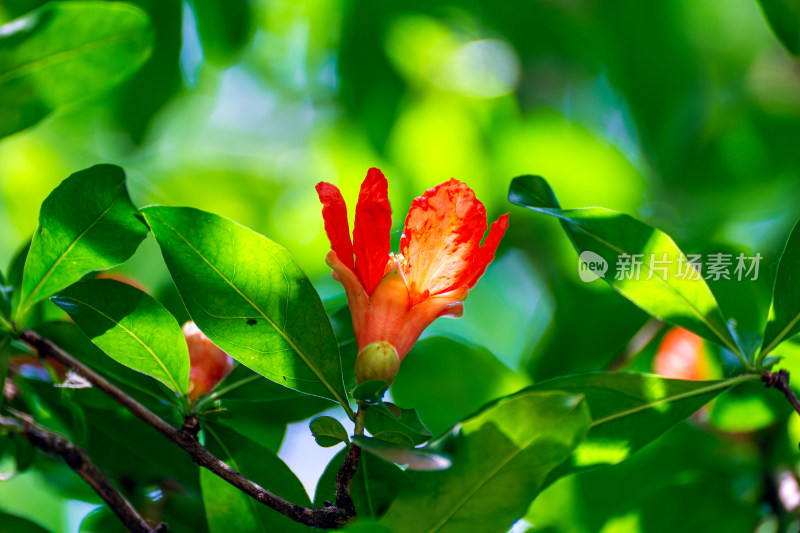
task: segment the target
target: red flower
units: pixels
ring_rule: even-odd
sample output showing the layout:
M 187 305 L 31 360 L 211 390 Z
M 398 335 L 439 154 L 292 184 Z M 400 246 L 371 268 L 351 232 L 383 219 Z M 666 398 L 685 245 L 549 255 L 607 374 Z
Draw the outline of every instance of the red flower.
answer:
M 193 321 L 188 321 L 181 328 L 187 343 L 190 359 L 189 399 L 193 402 L 199 397 L 208 393 L 233 369 L 234 363 L 233 359 L 211 342 Z
M 487 229 L 486 209 L 467 185 L 454 179 L 430 189 L 413 201 L 407 217 L 398 255 L 390 252 L 391 211 L 388 199 L 386 179 L 380 170 L 371 168 L 362 184 L 356 209 L 353 239 L 351 243 L 345 202 L 338 188 L 329 183 L 321 182 L 316 187 L 323 208 L 322 213 L 332 250 L 325 259 L 333 270 L 333 277 L 342 283 L 345 288 L 359 350 L 372 342 L 385 341 L 394 345 L 401 360 L 409 351 L 424 329 L 440 316 L 461 316 L 468 291 L 476 284 L 494 257 L 496 249 L 507 228 L 508 213 L 493 223 L 482 247 L 480 243 Z
M 710 379 L 712 373 L 704 354 L 702 338 L 691 332 L 679 327 L 672 327 L 664 336 L 659 346 L 654 359 L 654 372 L 664 377 L 688 380 L 699 380 Z

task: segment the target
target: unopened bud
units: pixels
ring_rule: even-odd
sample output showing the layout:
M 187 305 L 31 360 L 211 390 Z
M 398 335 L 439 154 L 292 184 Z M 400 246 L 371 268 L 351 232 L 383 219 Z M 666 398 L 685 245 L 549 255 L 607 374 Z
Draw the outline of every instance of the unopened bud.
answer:
M 359 353 L 355 365 L 355 371 L 356 383 L 358 384 L 371 380 L 385 380 L 391 385 L 398 371 L 400 363 L 398 352 L 392 344 L 384 341 L 379 341 L 366 345 Z
M 234 365 L 233 359 L 209 340 L 192 320 L 183 325 L 182 330 L 187 342 L 190 360 L 189 398 L 193 401 L 197 398 L 210 392 L 232 369 Z

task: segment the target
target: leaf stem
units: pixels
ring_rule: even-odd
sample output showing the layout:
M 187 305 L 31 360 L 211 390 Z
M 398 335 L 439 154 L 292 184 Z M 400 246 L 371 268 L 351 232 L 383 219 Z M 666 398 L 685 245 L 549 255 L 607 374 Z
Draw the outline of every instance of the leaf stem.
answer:
M 794 392 L 789 385 L 789 371 L 782 369 L 776 372 L 765 371 L 762 375 L 762 380 L 765 384 L 765 388 L 775 388 L 784 394 L 789 402 L 797 413 L 800 414 L 800 402 Z
M 187 417 L 182 428 L 178 430 L 133 398 L 47 339 L 30 330 L 24 330 L 19 337 L 37 350 L 40 355 L 50 357 L 75 370 L 94 386 L 105 393 L 129 411 L 188 453 L 194 462 L 207 469 L 251 497 L 295 521 L 311 527 L 327 529 L 336 529 L 355 518 L 354 506 L 342 507 L 337 504 L 319 508 L 307 508 L 290 502 L 265 489 L 233 469 L 200 444 L 197 437 L 199 426 L 193 416 Z M 346 487 L 349 498 L 349 482 Z

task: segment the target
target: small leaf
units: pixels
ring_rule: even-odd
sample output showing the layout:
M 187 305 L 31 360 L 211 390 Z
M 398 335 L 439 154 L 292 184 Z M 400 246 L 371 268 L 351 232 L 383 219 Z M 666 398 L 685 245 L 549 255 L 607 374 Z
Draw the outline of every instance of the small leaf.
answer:
M 592 417 L 590 429 L 586 438 L 575 450 L 570 460 L 555 471 L 550 477 L 549 482 L 570 472 L 604 464 L 615 464 L 625 459 L 644 446 L 657 438 L 680 421 L 688 417 L 719 394 L 736 384 L 759 379 L 754 375 L 747 375 L 720 381 L 691 381 L 663 378 L 659 376 L 624 372 L 591 372 L 551 379 L 528 387 L 523 394 L 529 391 L 563 391 L 568 393 L 584 395 Z
M 367 407 L 366 413 L 365 427 L 375 437 L 386 432 L 393 433 L 399 433 L 405 436 L 414 446 L 419 445 L 430 439 L 432 435 L 422 422 L 414 409 L 403 409 L 392 403 L 387 402 Z
M 224 217 L 194 209 L 154 206 L 142 210 L 157 240 L 174 281 L 193 320 L 216 345 L 246 366 L 273 381 L 289 388 L 338 401 L 352 415 L 344 387 L 338 348 L 330 323 L 317 293 L 302 269 L 286 250 L 272 241 Z
M 389 386 L 388 382 L 384 380 L 369 380 L 360 384 L 353 390 L 352 394 L 355 399 L 368 403 L 380 403 L 385 393 Z
M 119 2 L 53 2 L 45 5 L 0 27 L 0 138 L 35 124 L 59 106 L 73 102 L 118 84 L 139 68 L 150 55 L 153 39 L 149 18 L 141 9 L 130 4 Z
M 758 359 L 760 363 L 776 347 L 782 342 L 796 335 L 800 330 L 800 221 L 794 227 L 787 241 L 779 262 L 775 280 L 771 307 Z
M 39 218 L 39 227 L 34 235 L 25 264 L 17 316 L 21 316 L 36 301 L 46 298 L 77 281 L 90 271 L 108 269 L 125 261 L 133 254 L 148 232 L 146 225 L 138 218 L 138 212 L 131 202 L 126 189 L 124 172 L 121 168 L 111 165 L 98 165 L 71 175 L 58 186 L 43 202 Z
M 603 208 L 561 209 L 550 186 L 541 176 L 521 176 L 513 179 L 509 192 L 511 203 L 558 218 L 579 254 L 590 252 L 599 257 L 598 263 L 604 262 L 607 269 L 603 277 L 613 288 L 648 313 L 666 322 L 686 328 L 711 341 L 722 345 L 738 355 L 740 352 L 712 293 L 702 276 L 689 264 L 687 258 L 667 234 L 632 217 Z M 642 264 L 635 268 L 620 268 L 622 258 L 637 258 Z M 667 261 L 661 264 L 650 261 Z
M 353 443 L 363 449 L 385 460 L 406 466 L 408 470 L 430 471 L 448 469 L 451 465 L 451 459 L 441 454 L 429 451 L 423 448 L 417 448 L 401 445 L 363 436 L 353 436 Z
M 319 416 L 311 421 L 309 427 L 317 443 L 322 447 L 332 447 L 342 442 L 349 443 L 348 433 L 341 423 L 336 419 L 329 416 Z
M 381 522 L 398 531 L 464 531 L 466 526 L 473 533 L 508 531 L 516 520 L 522 516 L 541 488 L 549 472 L 567 458 L 586 433 L 590 422 L 589 411 L 583 397 L 561 393 L 527 392 L 497 402 L 459 424 L 440 444 L 453 449 L 453 467 L 440 472 L 411 472 L 409 484 L 391 505 Z
M 127 284 L 110 279 L 95 279 L 78 283 L 64 290 L 52 300 L 67 313 L 92 341 L 96 345 L 116 361 L 134 370 L 154 377 L 182 396 L 186 396 L 189 377 L 190 364 L 187 344 L 176 320 L 164 307 L 147 294 Z
M 800 56 L 800 0 L 758 0 L 762 10 L 773 32 L 786 49 L 795 56 Z

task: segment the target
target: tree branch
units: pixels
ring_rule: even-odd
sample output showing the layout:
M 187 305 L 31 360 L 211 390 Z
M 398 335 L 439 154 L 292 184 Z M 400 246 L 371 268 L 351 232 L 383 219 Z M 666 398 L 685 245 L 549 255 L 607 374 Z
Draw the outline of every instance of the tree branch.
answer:
M 198 442 L 196 420 L 193 416 L 187 418 L 182 429 L 178 430 L 133 398 L 53 343 L 30 330 L 24 330 L 19 337 L 37 350 L 40 356 L 50 357 L 79 373 L 94 386 L 98 388 L 139 418 L 176 444 L 189 454 L 194 462 L 212 472 L 251 497 L 295 521 L 311 527 L 327 529 L 336 529 L 355 518 L 354 506 L 348 505 L 346 509 L 333 504 L 322 508 L 307 508 L 290 502 L 263 488 L 232 468 L 215 456 Z M 349 483 L 347 493 L 349 499 Z
M 784 394 L 796 412 L 800 415 L 800 401 L 792 390 L 789 385 L 789 371 L 782 369 L 776 372 L 765 371 L 762 375 L 762 380 L 767 388 L 775 388 Z
M 135 533 L 159 533 L 167 530 L 166 525 L 162 523 L 153 528 L 142 518 L 122 494 L 113 486 L 108 478 L 102 473 L 83 449 L 58 434 L 49 431 L 36 424 L 31 418 L 20 414 L 17 418 L 12 418 L 0 416 L 0 425 L 18 433 L 27 439 L 35 446 L 45 452 L 61 456 L 70 468 L 88 483 L 129 530 Z

